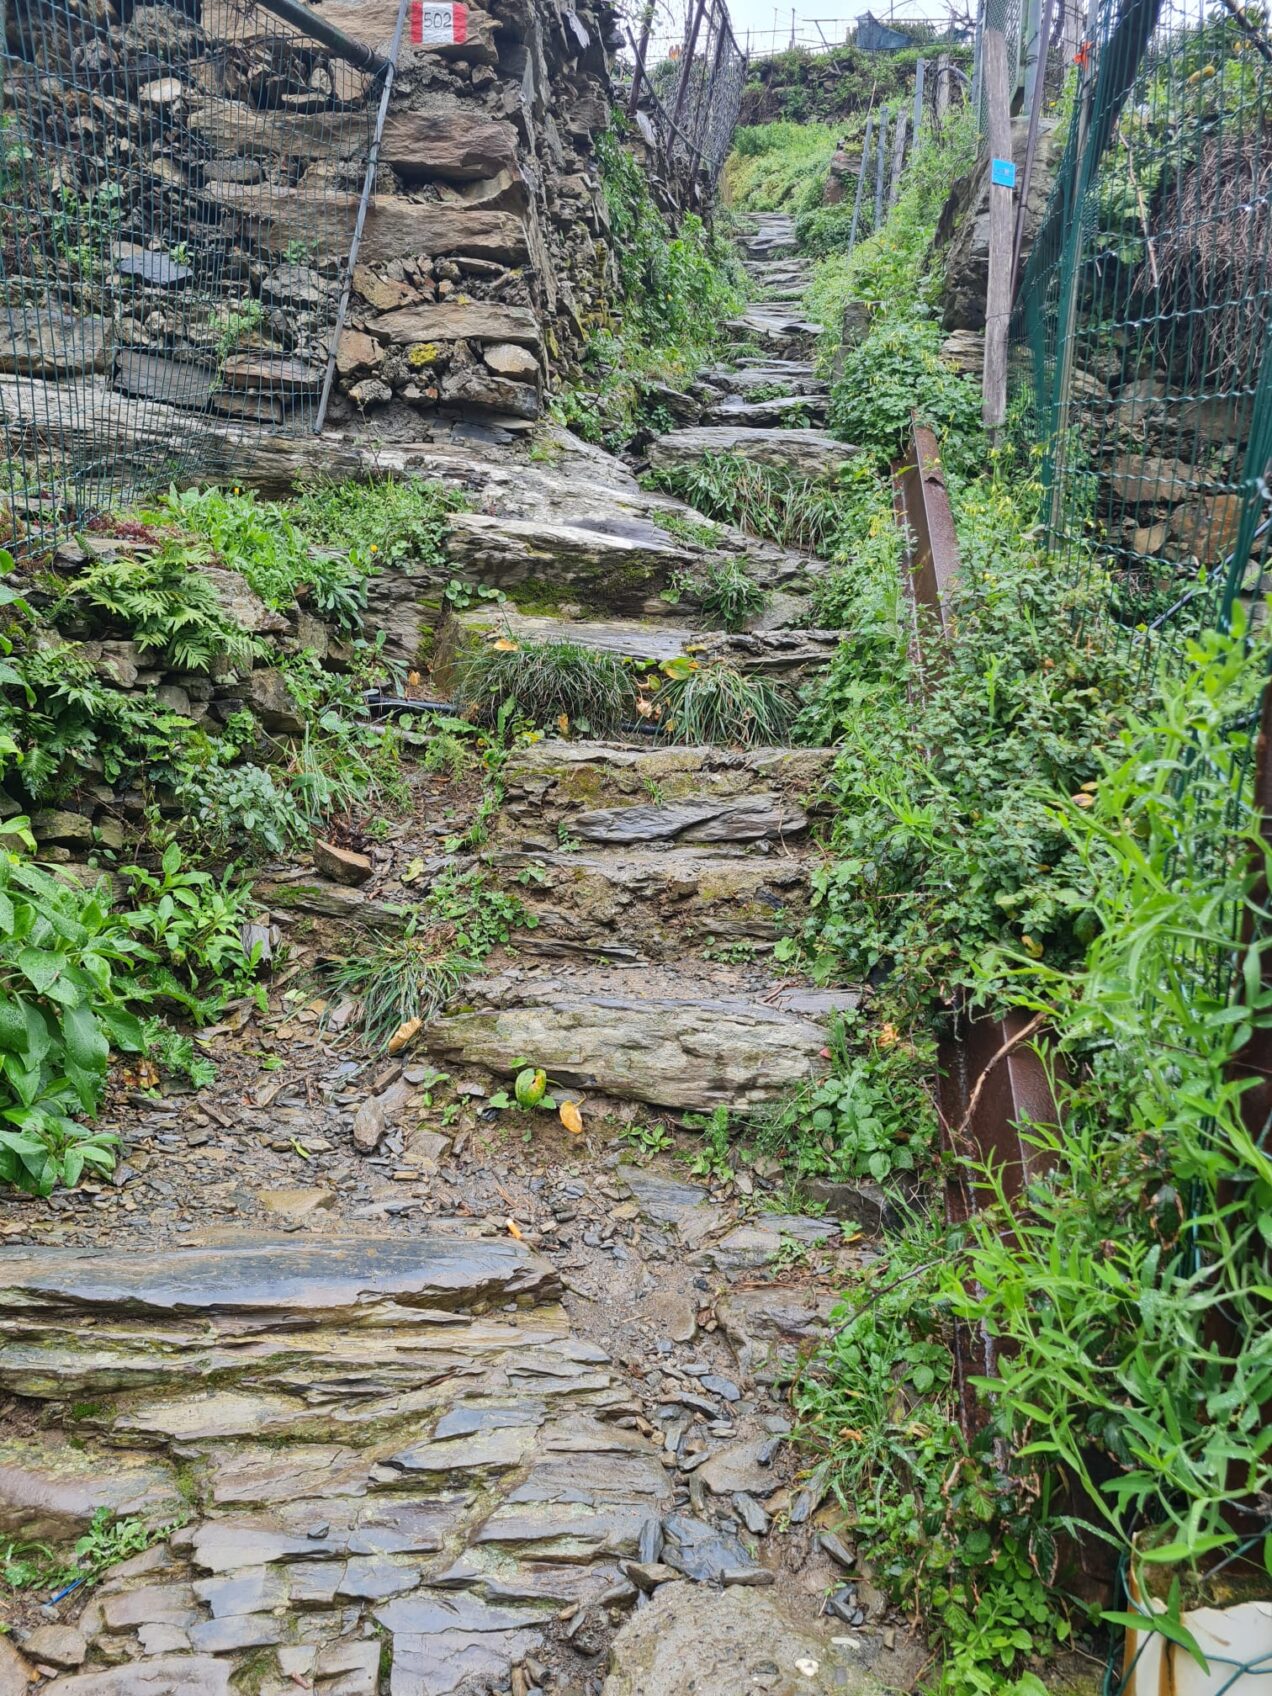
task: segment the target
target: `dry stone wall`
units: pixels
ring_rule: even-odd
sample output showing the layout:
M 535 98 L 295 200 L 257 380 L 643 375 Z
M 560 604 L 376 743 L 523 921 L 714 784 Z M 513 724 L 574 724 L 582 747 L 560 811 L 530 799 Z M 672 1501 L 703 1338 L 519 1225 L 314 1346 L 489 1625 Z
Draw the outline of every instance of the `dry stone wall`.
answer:
M 342 427 L 373 416 L 377 435 L 418 436 L 420 413 L 465 413 L 527 423 L 540 416 L 548 379 L 570 367 L 605 302 L 610 265 L 604 200 L 593 147 L 610 116 L 609 52 L 618 39 L 614 11 L 605 3 L 564 7 L 555 0 L 491 0 L 491 11 L 469 9 L 465 42 L 441 49 L 404 48 L 386 127 L 375 201 L 357 270 L 349 320 L 338 348 L 339 399 L 331 416 Z M 320 12 L 365 41 L 389 39 L 396 14 L 395 0 L 327 2 Z

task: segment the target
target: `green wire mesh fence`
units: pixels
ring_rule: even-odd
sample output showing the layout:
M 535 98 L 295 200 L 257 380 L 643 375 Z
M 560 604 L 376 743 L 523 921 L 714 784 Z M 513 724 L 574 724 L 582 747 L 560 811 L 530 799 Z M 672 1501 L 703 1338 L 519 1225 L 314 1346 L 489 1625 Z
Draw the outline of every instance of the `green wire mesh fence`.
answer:
M 1015 329 L 1022 397 L 1045 448 L 1044 474 L 1053 556 L 1075 572 L 1095 558 L 1109 567 L 1116 586 L 1113 614 L 1129 629 L 1152 633 L 1158 655 L 1202 620 L 1226 620 L 1236 600 L 1258 601 L 1265 533 L 1257 521 L 1243 537 L 1243 518 L 1263 511 L 1262 477 L 1269 444 L 1255 427 L 1255 405 L 1272 301 L 1272 56 L 1261 16 L 1172 0 L 1103 0 L 1080 70 L 1070 135 L 1057 182 L 1022 279 Z
M 0 175 L 5 213 L 0 253 L 0 545 L 34 549 L 43 535 L 171 480 L 202 471 L 217 426 L 249 432 L 304 428 L 318 405 L 380 89 L 377 64 L 333 48 L 248 0 L 185 0 L 180 6 L 115 0 L 11 0 L 0 11 Z

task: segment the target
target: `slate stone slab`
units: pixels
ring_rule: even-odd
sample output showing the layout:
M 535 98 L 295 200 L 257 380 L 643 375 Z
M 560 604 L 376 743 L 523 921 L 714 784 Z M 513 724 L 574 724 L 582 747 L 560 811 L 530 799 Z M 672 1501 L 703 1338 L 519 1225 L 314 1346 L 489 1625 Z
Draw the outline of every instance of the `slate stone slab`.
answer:
M 127 1313 L 270 1312 L 297 1310 L 309 1314 L 353 1309 L 373 1299 L 387 1299 L 407 1305 L 453 1306 L 465 1300 L 543 1290 L 555 1281 L 551 1268 L 513 1240 L 436 1237 L 414 1239 L 333 1237 L 317 1241 L 261 1239 L 209 1249 L 174 1249 L 154 1254 L 127 1256 L 46 1252 L 34 1257 L 22 1251 L 0 1251 L 0 1306 L 10 1311 L 34 1307 L 58 1307 Z

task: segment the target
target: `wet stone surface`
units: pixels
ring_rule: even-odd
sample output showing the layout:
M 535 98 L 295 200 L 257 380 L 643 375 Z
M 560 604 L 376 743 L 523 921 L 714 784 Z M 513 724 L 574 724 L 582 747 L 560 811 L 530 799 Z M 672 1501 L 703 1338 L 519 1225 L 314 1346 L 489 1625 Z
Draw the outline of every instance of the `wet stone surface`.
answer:
M 884 1655 L 885 1629 L 828 1486 L 791 1447 L 788 1387 L 828 1326 L 835 1292 L 870 1254 L 877 1198 L 826 1192 L 801 1204 L 774 1160 L 730 1172 L 711 1160 L 685 1110 L 760 1105 L 819 1071 L 835 1000 L 781 978 L 767 951 L 806 897 L 833 750 L 700 748 L 558 738 L 516 750 L 482 859 L 455 855 L 481 800 L 478 777 L 410 772 L 412 807 L 362 846 L 356 889 L 306 865 L 269 868 L 257 888 L 286 945 L 264 1009 L 241 1001 L 201 1038 L 219 1077 L 199 1095 L 142 1093 L 125 1075 L 114 1084 L 101 1122 L 122 1138 L 116 1173 L 43 1201 L 0 1199 L 0 1535 L 69 1542 L 102 1504 L 169 1534 L 54 1606 L 23 1595 L 0 1637 L 0 1695 L 117 1696 L 585 1696 L 820 1696 L 906 1682 L 917 1666 Z M 694 516 L 599 450 L 547 430 L 548 456 L 532 460 L 495 432 L 420 453 L 418 469 L 464 486 L 474 505 L 452 525 L 450 569 L 516 585 L 548 578 L 553 629 L 584 619 L 599 646 L 627 645 L 633 620 L 681 623 L 656 592 L 673 569 L 709 557 L 653 521 Z M 490 956 L 482 981 L 402 1055 L 370 1054 L 355 1041 L 356 1004 L 324 994 L 315 966 L 391 937 L 437 873 L 459 862 L 536 907 L 540 928 Z M 819 634 L 805 630 L 808 583 L 823 566 L 718 525 L 718 551 L 747 556 L 771 590 L 763 632 L 728 639 L 735 658 L 782 677 L 818 659 Z M 741 355 L 729 382 L 705 372 L 684 414 L 776 381 L 820 401 L 809 328 L 789 297 L 758 307 L 763 356 Z M 498 1113 L 488 1099 L 526 1049 L 566 1084 L 585 1126 L 574 1136 L 551 1114 Z M 778 297 L 799 293 L 791 220 L 772 218 L 744 239 L 756 277 Z M 741 435 L 760 456 L 833 467 L 847 452 L 808 430 Z M 417 644 L 424 609 L 405 601 L 387 610 Z

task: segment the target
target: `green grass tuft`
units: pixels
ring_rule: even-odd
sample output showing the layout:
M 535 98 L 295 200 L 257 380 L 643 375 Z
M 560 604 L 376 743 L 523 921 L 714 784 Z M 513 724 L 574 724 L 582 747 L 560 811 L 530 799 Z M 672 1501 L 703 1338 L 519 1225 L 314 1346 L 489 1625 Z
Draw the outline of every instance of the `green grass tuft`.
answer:
M 794 703 L 785 692 L 768 680 L 748 677 L 730 664 L 718 663 L 699 667 L 683 677 L 670 679 L 659 693 L 664 733 L 672 741 L 688 745 L 773 746 L 787 742 L 794 714 Z
M 569 640 L 544 642 L 526 641 L 510 647 L 485 646 L 463 657 L 457 670 L 456 701 L 470 717 L 485 725 L 493 725 L 503 704 L 514 701 L 517 714 L 540 728 L 554 727 L 563 716 L 570 727 L 599 737 L 616 733 L 634 711 L 635 689 L 631 665 L 617 655 L 596 651 Z

